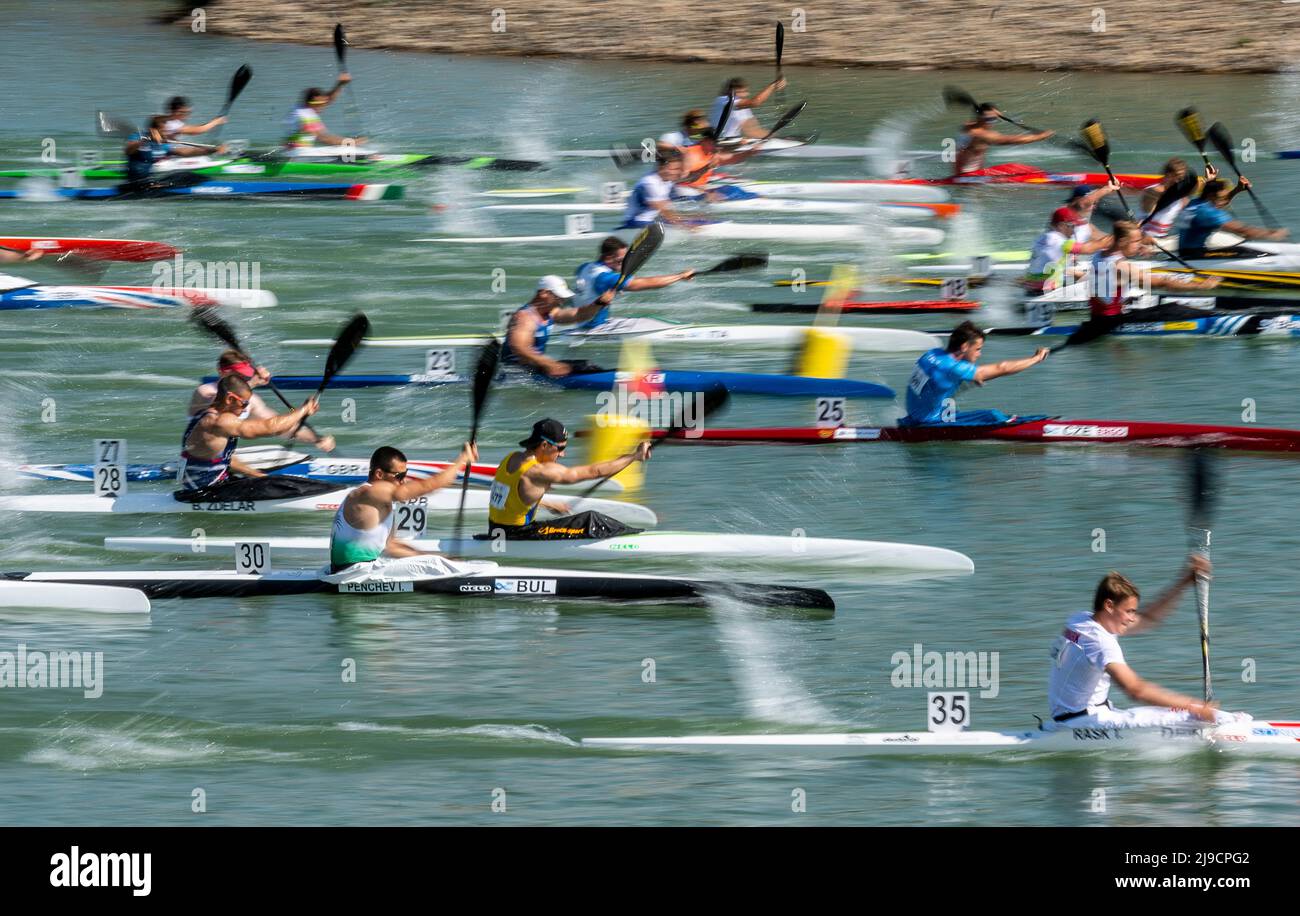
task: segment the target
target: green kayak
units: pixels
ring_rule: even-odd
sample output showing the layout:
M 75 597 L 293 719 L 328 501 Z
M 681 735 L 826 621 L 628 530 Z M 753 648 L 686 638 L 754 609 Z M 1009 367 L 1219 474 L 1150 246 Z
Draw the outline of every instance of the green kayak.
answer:
M 350 177 L 365 178 L 402 171 L 445 166 L 489 170 L 526 171 L 543 168 L 543 163 L 486 156 L 465 156 L 422 154 L 383 154 L 364 157 L 362 161 L 346 162 L 342 156 L 322 159 L 286 158 L 273 152 L 232 158 L 201 156 L 172 160 L 169 167 L 158 168 L 155 172 L 189 171 L 205 177 L 221 178 L 244 177 Z M 109 160 L 79 169 L 80 176 L 87 180 L 120 180 L 125 177 L 125 160 Z M 0 170 L 0 178 L 59 177 L 66 169 L 45 167 L 8 170 Z

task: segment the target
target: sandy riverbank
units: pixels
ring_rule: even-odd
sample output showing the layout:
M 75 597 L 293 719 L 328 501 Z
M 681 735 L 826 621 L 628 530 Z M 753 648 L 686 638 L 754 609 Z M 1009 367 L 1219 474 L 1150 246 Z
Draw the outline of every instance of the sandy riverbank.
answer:
M 778 17 L 786 22 L 786 64 L 892 68 L 1175 71 L 1238 73 L 1300 69 L 1300 3 L 1260 0 L 1216 6 L 1203 0 L 1122 0 L 1085 3 L 1056 0 L 896 0 L 892 3 L 836 3 L 823 6 L 741 0 L 727 6 L 727 16 L 709 15 L 707 6 L 675 0 L 647 3 L 634 0 L 531 0 L 526 4 L 456 0 L 273 0 L 212 0 L 204 5 L 208 31 L 245 38 L 328 44 L 333 22 L 341 21 L 355 47 L 458 53 L 666 59 L 713 62 L 764 62 L 772 60 L 773 30 Z M 191 5 L 187 3 L 176 27 L 188 27 Z M 791 12 L 803 9 L 802 32 Z

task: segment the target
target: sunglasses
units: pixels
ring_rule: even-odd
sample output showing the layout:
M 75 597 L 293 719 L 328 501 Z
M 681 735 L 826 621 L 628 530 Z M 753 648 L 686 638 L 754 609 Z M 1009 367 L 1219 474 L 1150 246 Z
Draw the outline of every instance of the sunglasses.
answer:
M 559 452 L 563 453 L 567 447 L 567 441 L 563 443 L 558 443 L 546 437 L 542 437 L 542 441 L 546 442 L 556 448 Z
M 397 472 L 389 471 L 385 471 L 386 474 L 399 482 L 403 481 L 407 478 L 408 471 Z

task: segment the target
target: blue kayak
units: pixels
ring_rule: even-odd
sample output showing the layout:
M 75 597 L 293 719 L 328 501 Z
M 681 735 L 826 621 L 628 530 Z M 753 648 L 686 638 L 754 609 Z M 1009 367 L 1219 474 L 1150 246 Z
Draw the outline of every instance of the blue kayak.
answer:
M 876 383 L 845 379 L 832 379 L 749 373 L 667 370 L 646 375 L 647 381 L 661 385 L 666 392 L 706 391 L 720 384 L 733 393 L 775 396 L 887 398 L 894 398 L 894 390 Z M 391 387 L 409 385 L 433 385 L 464 384 L 467 380 L 461 377 L 435 377 L 416 375 L 338 375 L 331 380 L 331 387 L 340 388 Z M 571 390 L 610 390 L 618 381 L 631 380 L 630 374 L 606 371 L 555 378 L 529 376 L 527 380 L 541 382 Z M 274 381 L 279 388 L 289 390 L 315 390 L 320 386 L 321 376 L 276 376 Z M 204 382 L 216 381 L 210 375 Z
M 120 200 L 186 198 L 217 199 L 270 198 L 376 200 L 400 199 L 403 195 L 403 186 L 388 184 L 351 184 L 304 182 L 233 182 L 208 181 L 199 183 L 153 189 L 148 191 L 123 193 L 118 187 L 100 188 L 56 188 L 45 191 L 31 191 L 20 189 L 0 190 L 0 199 L 47 200 L 52 193 L 57 199 L 77 200 Z

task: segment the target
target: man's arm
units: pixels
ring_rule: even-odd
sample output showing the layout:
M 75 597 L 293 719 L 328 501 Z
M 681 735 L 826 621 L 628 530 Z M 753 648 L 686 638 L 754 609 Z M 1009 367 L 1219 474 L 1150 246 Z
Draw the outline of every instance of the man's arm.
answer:
M 418 498 L 427 494 L 455 483 L 460 471 L 478 459 L 476 444 L 466 443 L 455 461 L 442 471 L 435 475 L 421 479 L 408 478 L 392 488 L 391 501 L 403 502 Z
M 632 451 L 622 456 L 593 464 L 573 467 L 566 467 L 555 463 L 534 465 L 525 475 L 538 485 L 574 484 L 610 476 L 624 469 L 634 462 L 648 460 L 650 443 L 643 441 Z
M 622 289 L 632 291 L 658 289 L 667 287 L 681 281 L 692 279 L 696 274 L 696 270 L 686 270 L 679 273 L 647 277 L 635 277 L 625 282 Z M 607 295 L 612 294 L 612 290 Z
M 766 103 L 766 102 L 776 90 L 783 88 L 787 85 L 786 80 L 782 77 L 764 87 L 761 91 L 744 101 L 734 103 L 734 108 L 751 109 L 756 108 Z
M 1236 220 L 1232 220 L 1219 227 L 1223 230 L 1241 236 L 1246 239 L 1267 240 L 1280 240 L 1288 237 L 1288 230 L 1284 228 L 1272 229 L 1251 226 Z
M 1215 709 L 1217 704 L 1209 703 L 1166 689 L 1143 679 L 1128 665 L 1120 663 L 1113 663 L 1106 666 L 1106 671 L 1116 683 L 1136 702 L 1148 705 L 1187 710 L 1202 720 L 1212 722 L 1216 720 Z
M 978 367 L 975 376 L 974 381 L 979 384 L 994 379 L 1019 373 L 1045 360 L 1051 351 L 1047 348 L 1039 348 L 1033 356 L 1015 360 L 1006 360 L 996 363 Z
M 263 419 L 248 419 L 242 420 L 231 414 L 218 414 L 212 425 L 228 436 L 244 438 L 265 438 L 289 433 L 298 424 L 318 411 L 319 405 L 314 396 L 298 408 L 285 414 Z
M 1188 559 L 1187 564 L 1177 579 L 1152 603 L 1141 612 L 1137 623 L 1127 631 L 1131 635 L 1151 629 L 1158 625 L 1172 613 L 1185 590 L 1194 583 L 1198 574 L 1209 576 L 1211 569 L 1208 559 L 1199 554 L 1192 554 Z
M 177 132 L 178 135 L 195 135 L 205 133 L 223 124 L 227 123 L 228 119 L 223 116 L 219 116 L 202 125 L 183 125 Z
M 1010 135 L 986 128 L 974 128 L 968 132 L 972 138 L 991 145 L 1022 145 L 1041 141 L 1053 137 L 1056 131 L 1048 130 L 1035 133 Z
M 569 370 L 567 365 L 560 361 L 555 360 L 536 350 L 534 343 L 535 327 L 533 320 L 521 317 L 522 313 L 517 313 L 512 321 L 508 334 L 509 348 L 518 360 L 553 377 L 567 375 Z
M 336 444 L 333 436 L 320 436 L 305 424 L 297 430 L 293 437 L 294 441 L 317 445 L 325 452 L 333 451 Z M 277 416 L 259 395 L 253 393 L 250 403 L 250 419 L 267 419 Z

